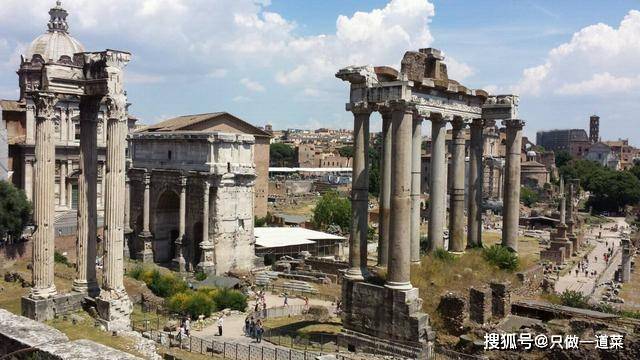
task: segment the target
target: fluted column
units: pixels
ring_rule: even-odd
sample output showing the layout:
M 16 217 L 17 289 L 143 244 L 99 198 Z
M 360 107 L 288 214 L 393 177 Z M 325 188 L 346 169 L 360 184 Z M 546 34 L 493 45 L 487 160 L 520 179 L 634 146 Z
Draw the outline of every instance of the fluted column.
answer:
M 59 191 L 58 204 L 61 208 L 66 206 L 66 184 L 67 170 L 66 161 L 62 160 L 60 164 L 59 185 Z
M 568 194 L 568 200 L 567 217 L 566 221 L 567 227 L 567 232 L 570 237 L 574 236 L 574 227 L 575 223 L 574 218 L 574 211 L 575 181 L 574 179 L 570 179 L 568 182 L 569 189 Z
M 411 237 L 410 250 L 411 253 L 410 258 L 412 263 L 420 263 L 420 241 L 421 233 L 420 229 L 421 225 L 420 211 L 421 163 L 422 126 L 422 117 L 418 116 L 414 116 L 412 124 L 412 140 L 411 163 L 411 223 L 411 230 L 410 239 Z
M 393 130 L 392 151 L 394 156 L 392 162 L 391 207 L 388 276 L 385 286 L 394 289 L 411 289 L 410 276 L 411 246 L 410 227 L 407 226 L 407 220 L 411 215 L 411 185 L 412 157 L 413 109 L 403 102 L 393 103 L 392 126 Z
M 66 186 L 67 186 L 66 197 L 65 202 L 66 200 L 66 206 L 71 210 L 73 206 L 72 202 L 73 194 L 73 186 L 71 182 L 72 181 L 67 181 Z M 72 160 L 67 160 L 67 172 L 70 176 L 73 172 L 73 165 Z
M 213 250 L 214 252 L 214 245 L 209 236 L 209 213 L 210 203 L 209 199 L 210 197 L 210 183 L 208 179 L 203 180 L 203 213 L 202 242 L 200 243 L 201 253 L 200 263 L 198 265 L 198 270 L 205 273 L 215 273 L 215 265 L 213 261 L 214 257 Z
M 468 247 L 478 247 L 482 246 L 482 210 L 483 188 L 483 154 L 484 150 L 483 131 L 483 120 L 478 118 L 472 120 L 470 127 L 469 175 L 468 185 L 469 185 L 467 219 L 467 243 Z
M 630 240 L 625 238 L 621 240 L 622 255 L 621 266 L 621 274 L 620 279 L 622 283 L 626 283 L 630 281 L 631 271 L 632 251 L 631 247 Z
M 53 117 L 54 109 L 57 99 L 53 94 L 46 92 L 34 92 L 33 96 L 36 107 L 35 150 L 35 179 L 33 198 L 35 232 L 33 237 L 32 274 L 33 287 L 31 288 L 30 297 L 34 299 L 43 299 L 51 297 L 57 293 L 54 281 L 54 230 L 55 196 L 54 190 L 55 178 L 55 149 Z
M 100 181 L 101 191 L 100 204 L 102 209 L 104 210 L 105 209 L 106 195 L 106 162 L 100 163 L 101 183 Z
M 102 98 L 98 96 L 82 96 L 80 104 L 80 131 L 82 135 L 80 139 L 80 173 L 78 177 L 78 206 L 77 217 L 78 221 L 76 243 L 76 277 L 73 283 L 73 290 L 80 292 L 85 292 L 94 298 L 99 292 L 96 275 L 97 235 L 97 142 L 97 127 L 98 115 Z
M 107 129 L 105 189 L 105 211 L 104 228 L 105 235 L 104 254 L 103 289 L 109 291 L 126 295 L 123 283 L 123 243 L 124 237 L 123 224 L 125 182 L 125 136 L 127 127 L 125 107 L 126 99 L 124 95 L 115 95 L 107 97 L 106 103 L 108 110 Z
M 366 274 L 367 260 L 368 207 L 368 188 L 369 184 L 368 163 L 369 119 L 372 110 L 369 104 L 365 103 L 360 103 L 356 104 L 352 104 L 349 110 L 353 112 L 354 116 L 353 149 L 351 205 L 352 203 L 352 223 L 350 236 L 349 253 L 349 268 L 345 276 L 349 279 L 354 280 L 362 280 Z
M 466 246 L 464 226 L 465 222 L 464 213 L 465 181 L 465 143 L 464 128 L 465 124 L 462 118 L 455 117 L 452 122 L 451 161 L 452 176 L 451 183 L 450 201 L 449 232 L 450 239 L 449 242 L 449 250 L 453 252 L 464 252 Z
M 519 217 L 520 195 L 521 157 L 522 141 L 522 131 L 524 124 L 524 120 L 503 120 L 506 127 L 506 163 L 503 176 L 504 180 L 503 195 L 504 200 L 503 205 L 503 216 L 502 245 L 508 247 L 517 252 L 518 248 L 518 233 Z
M 125 183 L 124 206 L 123 224 L 124 240 L 123 253 L 126 258 L 130 258 L 130 251 L 129 246 L 130 236 L 133 231 L 130 225 L 130 179 L 128 174 L 125 169 Z
M 378 265 L 384 267 L 388 266 L 389 240 L 389 231 L 391 184 L 392 139 L 392 118 L 390 108 L 379 109 L 382 117 L 382 149 L 380 171 L 381 176 L 380 187 L 379 212 L 379 231 L 378 254 Z
M 430 251 L 433 251 L 439 248 L 444 248 L 444 235 L 443 231 L 445 222 L 446 212 L 446 188 L 447 182 L 446 149 L 445 141 L 446 131 L 446 123 L 445 119 L 437 115 L 431 117 L 432 129 L 432 147 L 431 151 L 430 176 L 429 219 L 429 223 L 428 232 Z
M 186 215 L 186 189 L 187 181 L 186 176 L 182 175 L 180 179 L 180 195 L 179 218 L 179 232 L 178 237 L 175 241 L 175 249 L 176 257 L 177 258 L 173 259 L 174 267 L 180 272 L 186 271 L 186 261 L 184 257 L 184 252 L 183 245 L 185 241 Z

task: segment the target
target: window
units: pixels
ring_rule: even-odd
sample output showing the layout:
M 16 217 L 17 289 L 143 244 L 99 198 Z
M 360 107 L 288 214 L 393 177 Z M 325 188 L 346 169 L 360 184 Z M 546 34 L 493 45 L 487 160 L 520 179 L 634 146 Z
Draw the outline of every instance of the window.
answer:
M 78 123 L 74 123 L 73 125 L 75 134 L 74 139 L 77 141 L 79 141 L 81 137 L 80 130 L 80 124 Z
M 170 149 L 168 152 L 168 159 L 171 160 L 172 156 L 172 152 Z

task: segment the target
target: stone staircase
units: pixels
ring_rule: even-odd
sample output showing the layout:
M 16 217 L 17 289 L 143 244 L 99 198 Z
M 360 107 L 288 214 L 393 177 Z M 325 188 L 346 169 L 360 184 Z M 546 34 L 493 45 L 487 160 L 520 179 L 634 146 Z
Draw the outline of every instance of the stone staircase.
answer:
M 278 279 L 280 273 L 276 272 L 270 271 L 265 271 L 263 272 L 257 273 L 255 276 L 255 281 L 256 285 L 263 286 L 269 285 L 273 282 L 271 281 Z
M 283 283 L 283 288 L 290 291 L 295 292 L 317 293 L 318 291 L 315 286 L 309 283 L 302 281 L 295 280 L 291 280 Z

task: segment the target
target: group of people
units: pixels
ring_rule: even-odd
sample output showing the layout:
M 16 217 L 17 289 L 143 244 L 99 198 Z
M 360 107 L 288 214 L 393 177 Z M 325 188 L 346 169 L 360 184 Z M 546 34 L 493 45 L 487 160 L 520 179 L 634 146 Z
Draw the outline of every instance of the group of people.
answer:
M 190 336 L 190 327 L 191 323 L 190 316 L 185 316 L 187 317 L 182 318 L 179 327 L 178 332 L 178 336 L 179 340 L 181 340 L 189 336 Z
M 253 315 L 245 317 L 245 324 L 244 328 L 245 336 L 249 336 L 253 339 L 255 339 L 257 343 L 261 342 L 264 331 L 264 327 L 261 319 L 259 318 L 255 319 Z
M 261 310 L 266 311 L 267 307 L 265 295 L 264 291 L 259 291 L 256 295 L 256 302 L 254 306 L 254 312 L 257 312 Z
M 591 277 L 589 276 L 596 277 L 597 275 L 597 271 L 595 270 L 589 270 L 589 261 L 588 256 L 585 256 L 578 264 L 576 269 L 575 270 L 576 277 L 583 273 L 585 277 Z M 596 262 L 597 260 L 597 256 L 595 260 Z

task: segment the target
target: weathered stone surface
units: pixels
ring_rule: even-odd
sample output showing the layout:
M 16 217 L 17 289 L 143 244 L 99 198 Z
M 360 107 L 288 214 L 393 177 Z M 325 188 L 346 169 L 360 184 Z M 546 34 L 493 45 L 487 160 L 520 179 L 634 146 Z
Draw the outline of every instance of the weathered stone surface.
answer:
M 510 283 L 505 283 L 491 282 L 490 286 L 492 293 L 492 313 L 494 318 L 499 319 L 503 318 L 510 313 L 511 300 L 510 299 Z
M 482 325 L 488 322 L 491 318 L 492 314 L 492 310 L 491 289 L 487 288 L 475 289 L 477 288 L 471 288 L 469 294 L 469 315 L 471 320 L 477 323 Z
M 81 309 L 85 293 L 72 292 L 65 294 L 58 294 L 52 297 L 45 299 L 36 299 L 26 296 L 22 297 L 21 300 L 22 315 L 38 321 L 45 321 L 53 318 L 54 316 L 67 314 Z
M 450 334 L 459 335 L 464 332 L 464 323 L 468 316 L 468 307 L 466 299 L 461 295 L 450 292 L 442 296 L 438 305 L 437 310 L 444 323 L 444 326 Z

